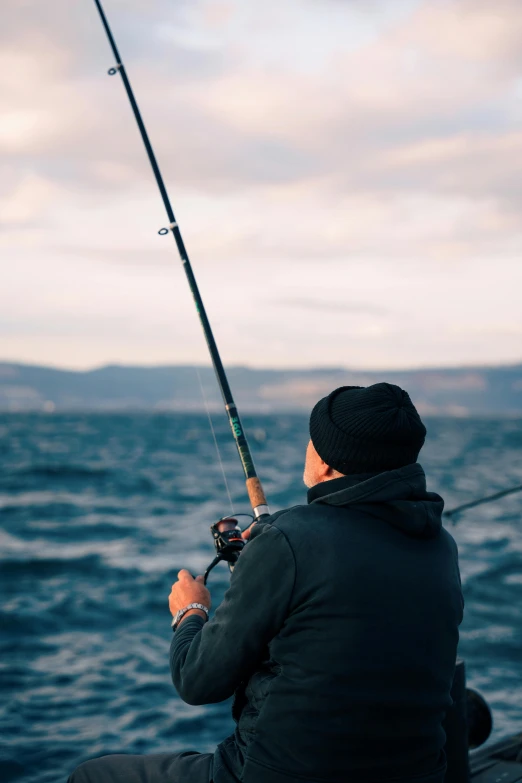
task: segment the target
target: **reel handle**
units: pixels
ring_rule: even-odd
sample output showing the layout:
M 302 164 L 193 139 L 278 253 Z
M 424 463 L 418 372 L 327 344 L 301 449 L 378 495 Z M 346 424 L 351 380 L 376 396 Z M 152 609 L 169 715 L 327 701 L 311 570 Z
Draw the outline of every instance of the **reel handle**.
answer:
M 204 573 L 204 583 L 206 583 L 210 571 L 222 560 L 228 562 L 230 571 L 232 571 L 245 544 L 240 526 L 234 517 L 226 517 L 212 524 L 210 528 L 213 537 L 217 555 Z

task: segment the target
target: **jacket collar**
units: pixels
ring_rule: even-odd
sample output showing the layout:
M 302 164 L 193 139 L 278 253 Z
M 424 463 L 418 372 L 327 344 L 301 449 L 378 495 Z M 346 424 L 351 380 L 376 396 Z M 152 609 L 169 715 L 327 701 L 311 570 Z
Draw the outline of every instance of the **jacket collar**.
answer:
M 374 477 L 380 475 L 377 473 L 363 473 L 343 476 L 338 478 L 318 483 L 307 491 L 307 498 L 309 504 L 317 500 L 325 497 L 351 488 Z
M 377 517 L 411 536 L 428 539 L 436 537 L 440 532 L 442 525 L 442 511 L 445 503 L 437 493 L 426 492 L 426 477 L 420 464 L 416 463 L 394 470 L 372 475 L 348 476 L 321 483 L 309 491 L 308 497 L 309 503 L 343 507 L 357 506 L 358 510 Z
M 418 462 L 394 470 L 373 474 L 362 474 L 343 477 L 320 483 L 308 491 L 308 503 L 325 503 L 331 505 L 341 506 L 364 502 L 386 502 L 396 500 L 404 497 L 426 492 L 426 478 L 422 467 Z

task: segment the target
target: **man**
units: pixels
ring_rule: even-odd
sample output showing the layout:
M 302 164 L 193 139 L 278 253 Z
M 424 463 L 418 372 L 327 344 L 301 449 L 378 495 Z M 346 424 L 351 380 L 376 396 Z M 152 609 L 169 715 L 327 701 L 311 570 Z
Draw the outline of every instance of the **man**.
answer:
M 196 602 L 204 608 L 189 608 L 180 619 L 172 641 L 170 661 L 173 682 L 183 700 L 194 705 L 218 702 L 234 695 L 235 733 L 221 743 L 214 754 L 191 753 L 108 757 L 83 764 L 72 776 L 73 783 L 120 781 L 127 783 L 289 783 L 317 781 L 323 783 L 443 783 L 445 769 L 443 718 L 449 706 L 463 604 L 455 541 L 441 526 L 442 498 L 426 491 L 425 475 L 417 460 L 427 432 L 407 393 L 394 385 L 381 383 L 368 387 L 341 387 L 319 401 L 312 411 L 304 475 L 309 504 L 280 511 L 251 528 L 249 539 L 232 574 L 230 587 L 211 621 L 206 621 L 211 596 L 200 578 L 181 570 L 169 598 L 172 615 Z

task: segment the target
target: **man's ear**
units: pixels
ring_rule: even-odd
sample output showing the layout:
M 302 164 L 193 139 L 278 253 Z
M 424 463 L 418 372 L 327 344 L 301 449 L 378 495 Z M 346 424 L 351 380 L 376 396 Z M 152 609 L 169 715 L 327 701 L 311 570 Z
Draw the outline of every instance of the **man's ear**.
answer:
M 322 480 L 327 479 L 332 477 L 334 470 L 324 461 L 319 456 L 319 461 L 317 467 L 317 472 L 321 477 Z

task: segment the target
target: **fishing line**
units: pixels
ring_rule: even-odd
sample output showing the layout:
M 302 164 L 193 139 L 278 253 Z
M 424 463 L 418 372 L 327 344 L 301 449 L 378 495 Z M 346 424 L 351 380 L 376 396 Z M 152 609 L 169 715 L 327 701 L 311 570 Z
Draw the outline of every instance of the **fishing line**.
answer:
M 217 455 L 221 470 L 226 490 L 230 504 L 231 513 L 234 514 L 233 503 L 226 475 L 226 473 L 219 446 L 212 420 L 210 410 L 198 367 L 196 367 L 195 370 L 197 375 L 202 396 L 206 410 L 215 446 Z

